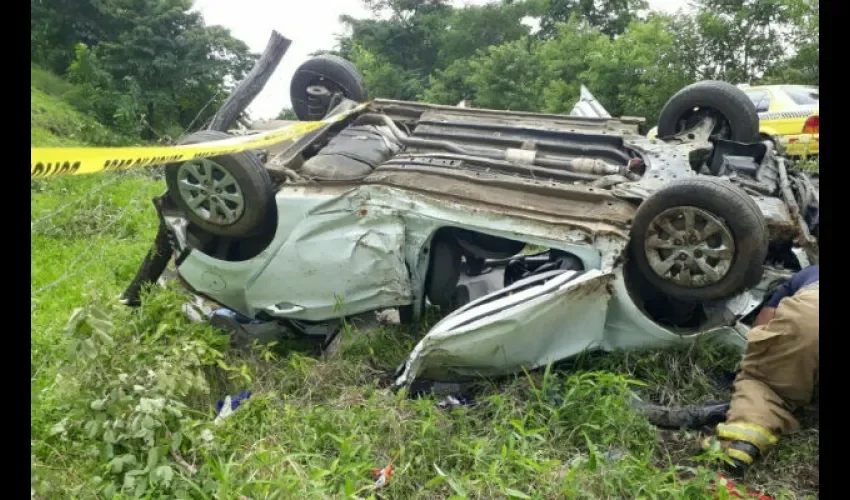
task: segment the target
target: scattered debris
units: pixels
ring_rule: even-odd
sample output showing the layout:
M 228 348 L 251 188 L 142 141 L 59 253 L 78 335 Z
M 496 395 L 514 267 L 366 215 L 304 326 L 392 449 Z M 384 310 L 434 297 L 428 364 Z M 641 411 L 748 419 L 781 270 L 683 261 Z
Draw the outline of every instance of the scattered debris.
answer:
M 591 93 L 584 85 L 580 85 L 580 98 L 571 111 L 570 116 L 602 118 L 610 118 L 611 116 L 608 112 Z
M 234 412 L 238 409 L 245 400 L 249 399 L 251 395 L 250 391 L 245 390 L 233 397 L 227 395 L 224 400 L 217 401 L 216 409 L 217 415 L 214 422 L 215 425 L 219 425 Z
M 562 406 L 564 403 L 563 397 L 561 395 L 551 388 L 546 390 L 545 395 L 546 400 L 555 406 L 558 407 Z
M 226 318 L 234 321 L 240 324 L 259 324 L 263 322 L 257 320 L 253 320 L 237 312 L 224 308 L 219 308 L 208 314 L 207 319 L 211 321 L 216 318 Z
M 619 461 L 626 457 L 626 453 L 622 450 L 618 448 L 612 447 L 603 455 L 606 461 L 614 463 Z
M 439 408 L 448 408 L 452 409 L 457 408 L 463 406 L 475 406 L 475 401 L 471 399 L 460 396 L 456 396 L 450 395 L 438 402 L 436 406 Z
M 734 384 L 736 378 L 738 373 L 737 371 L 728 371 L 712 377 L 712 382 L 714 386 L 718 391 L 727 392 L 732 391 Z
M 372 471 L 372 473 L 376 480 L 374 485 L 374 489 L 381 489 L 387 486 L 391 477 L 395 471 L 394 462 L 400 457 L 400 452 L 397 453 L 390 461 L 388 465 L 381 469 L 376 469 Z
M 392 464 L 391 464 L 381 469 L 373 470 L 373 474 L 376 479 L 374 486 L 375 489 L 380 489 L 386 487 L 389 483 L 390 478 L 394 472 L 394 468 Z
M 718 474 L 720 484 L 725 485 L 726 488 L 730 495 L 736 498 L 742 498 L 741 494 L 737 491 L 735 483 L 721 474 Z M 773 497 L 767 496 L 752 490 L 748 489 L 747 493 L 747 497 L 751 498 L 755 498 L 759 500 L 774 500 Z
M 215 328 L 231 335 L 231 346 L 236 347 L 246 347 L 252 345 L 255 341 L 261 344 L 267 344 L 278 340 L 287 331 L 286 327 L 275 321 L 264 321 L 249 318 L 237 312 L 223 308 L 208 312 L 207 321 Z
M 611 447 L 604 451 L 600 451 L 598 454 L 594 454 L 598 463 L 602 466 L 612 465 L 622 460 L 627 457 L 627 452 L 615 447 Z M 585 453 L 578 453 L 571 458 L 568 462 L 569 468 L 579 468 L 586 467 L 590 460 L 589 454 Z
M 203 321 L 209 314 L 198 301 L 184 303 L 182 307 L 182 311 L 187 318 L 192 322 L 198 323 Z
M 329 340 L 326 340 L 324 347 L 324 355 L 329 358 L 334 356 L 335 354 L 339 352 L 339 349 L 343 340 L 343 335 L 337 333 L 332 335 Z
M 388 309 L 379 311 L 363 313 L 346 318 L 346 322 L 351 328 L 346 331 L 354 335 L 362 335 L 366 334 L 372 330 L 380 328 L 387 325 L 395 325 L 400 324 L 399 312 L 395 309 Z M 333 332 L 329 334 L 325 342 L 324 351 L 325 356 L 330 357 L 334 356 L 338 352 L 343 339 L 342 333 L 337 327 Z
M 172 451 L 170 454 L 177 464 L 184 468 L 190 476 L 197 473 L 197 468 L 185 461 L 185 460 L 179 452 L 180 451 Z
M 397 309 L 387 309 L 387 310 L 376 312 L 377 320 L 380 325 L 396 325 L 401 324 L 400 315 Z

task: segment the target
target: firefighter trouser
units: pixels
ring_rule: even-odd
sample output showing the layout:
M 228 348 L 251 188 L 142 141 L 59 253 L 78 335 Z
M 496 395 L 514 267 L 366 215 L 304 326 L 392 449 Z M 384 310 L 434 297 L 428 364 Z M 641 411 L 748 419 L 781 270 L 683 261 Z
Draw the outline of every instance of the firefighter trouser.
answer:
M 734 386 L 734 391 L 726 423 L 718 426 L 718 438 L 746 441 L 755 445 L 763 451 L 775 443 L 779 435 L 797 431 L 800 425 L 791 412 L 810 403 L 818 382 L 819 348 L 819 282 L 799 290 L 795 295 L 783 299 L 777 307 L 774 318 L 767 324 L 753 328 L 747 335 L 747 345 Z

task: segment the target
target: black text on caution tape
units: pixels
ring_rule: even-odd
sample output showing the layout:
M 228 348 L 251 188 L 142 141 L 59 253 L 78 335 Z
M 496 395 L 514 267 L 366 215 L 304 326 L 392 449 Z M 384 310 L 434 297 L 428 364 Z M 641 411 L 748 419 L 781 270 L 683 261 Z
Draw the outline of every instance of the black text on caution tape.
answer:
M 185 154 L 177 154 L 176 155 L 149 157 L 144 157 L 133 159 L 129 159 L 117 160 L 119 159 L 108 160 L 104 163 L 102 171 L 118 171 L 134 169 L 150 165 L 161 165 L 176 162 L 184 159 Z
M 63 162 L 40 162 L 35 165 L 32 170 L 31 177 L 46 177 L 64 175 L 73 175 L 80 168 L 81 162 L 79 161 L 65 161 Z

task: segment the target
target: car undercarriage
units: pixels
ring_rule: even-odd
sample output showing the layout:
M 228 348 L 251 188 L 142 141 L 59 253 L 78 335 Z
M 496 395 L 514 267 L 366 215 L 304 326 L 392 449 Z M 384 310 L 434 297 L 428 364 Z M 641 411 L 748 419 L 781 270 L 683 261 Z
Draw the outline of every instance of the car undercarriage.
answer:
M 419 376 L 447 379 L 494 375 L 545 365 L 586 350 L 649 347 L 716 335 L 741 346 L 746 326 L 771 291 L 801 267 L 817 262 L 818 188 L 809 175 L 788 168 L 769 142 L 759 142 L 740 106 L 753 105 L 720 82 L 698 82 L 673 96 L 666 107 L 670 133 L 654 140 L 640 135 L 641 119 L 594 118 L 465 108 L 376 99 L 361 110 L 278 148 L 167 166 L 168 192 L 155 201 L 162 223 L 157 242 L 124 297 L 128 303 L 138 303 L 143 285 L 153 283 L 171 258 L 182 281 L 191 291 L 248 317 L 282 324 L 304 335 L 333 336 L 341 318 L 397 307 L 404 323 L 418 319 L 429 305 L 439 307 L 443 319 L 425 336 L 398 373 L 399 385 Z M 302 121 L 348 112 L 359 103 L 351 99 L 357 79 L 326 78 L 303 89 L 293 87 L 293 103 L 299 95 L 311 106 L 301 107 Z M 184 139 L 184 143 L 214 140 L 222 135 L 205 132 Z M 703 106 L 681 106 L 703 95 Z M 324 65 L 350 68 L 326 56 Z

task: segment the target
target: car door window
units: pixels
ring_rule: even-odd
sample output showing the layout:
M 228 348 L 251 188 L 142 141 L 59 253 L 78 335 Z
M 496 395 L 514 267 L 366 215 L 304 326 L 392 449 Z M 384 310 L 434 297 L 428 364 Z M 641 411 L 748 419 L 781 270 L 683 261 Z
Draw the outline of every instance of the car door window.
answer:
M 764 91 L 750 91 L 746 93 L 747 95 L 753 103 L 758 113 L 767 112 L 769 109 L 770 101 L 770 97 L 768 93 Z
M 791 86 L 785 86 L 781 88 L 797 105 L 817 105 L 819 102 L 819 89 L 815 87 Z

